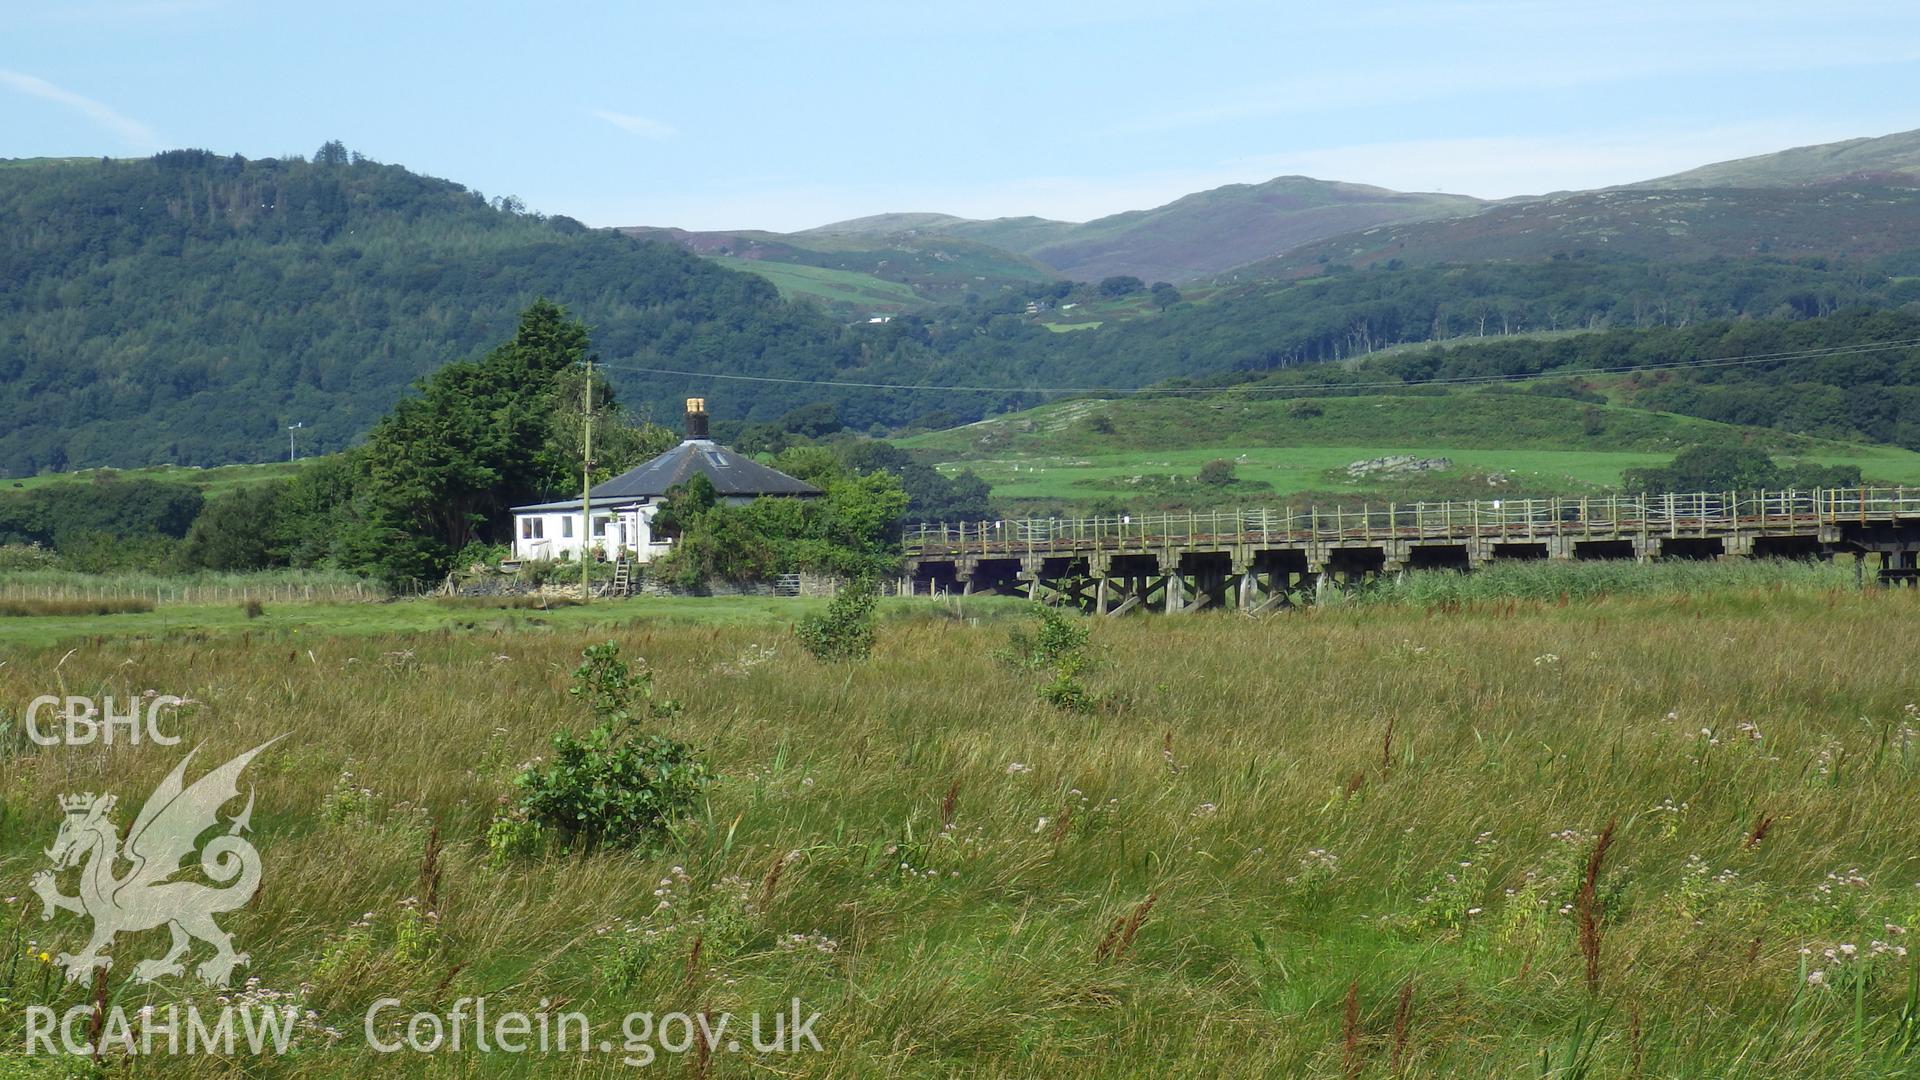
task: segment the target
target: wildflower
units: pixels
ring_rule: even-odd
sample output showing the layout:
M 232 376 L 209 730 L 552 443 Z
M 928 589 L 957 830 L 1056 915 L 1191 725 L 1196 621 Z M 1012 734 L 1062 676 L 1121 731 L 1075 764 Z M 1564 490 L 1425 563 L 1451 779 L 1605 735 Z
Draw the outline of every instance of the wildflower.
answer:
M 1017 762 L 1010 762 L 1006 768 L 1006 775 L 1016 775 L 1033 772 L 1033 765 Z
M 1806 978 L 1807 985 L 1817 987 L 1825 985 L 1826 981 L 1826 977 L 1824 972 L 1820 970 L 1814 970 L 1809 972 Z
M 1192 816 L 1199 817 L 1211 817 L 1217 812 L 1218 808 L 1216 804 L 1209 802 L 1197 805 L 1192 813 Z

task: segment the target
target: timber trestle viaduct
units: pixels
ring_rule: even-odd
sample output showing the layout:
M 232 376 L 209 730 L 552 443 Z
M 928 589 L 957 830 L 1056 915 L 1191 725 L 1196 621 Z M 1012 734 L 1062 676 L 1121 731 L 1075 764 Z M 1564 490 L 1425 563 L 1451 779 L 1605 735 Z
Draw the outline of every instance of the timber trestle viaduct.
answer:
M 1284 606 L 1304 590 L 1354 585 L 1368 578 L 1416 568 L 1470 570 L 1505 559 L 1636 560 L 1778 557 L 1821 559 L 1876 556 L 1880 582 L 1913 585 L 1920 579 L 1920 488 L 1852 488 L 1389 504 L 1357 509 L 1266 509 L 1068 519 L 1032 519 L 922 525 L 905 535 L 906 579 L 915 593 L 1010 593 L 1076 606 L 1096 614 L 1117 615 L 1144 608 L 1175 612 L 1221 607 L 1256 612 Z

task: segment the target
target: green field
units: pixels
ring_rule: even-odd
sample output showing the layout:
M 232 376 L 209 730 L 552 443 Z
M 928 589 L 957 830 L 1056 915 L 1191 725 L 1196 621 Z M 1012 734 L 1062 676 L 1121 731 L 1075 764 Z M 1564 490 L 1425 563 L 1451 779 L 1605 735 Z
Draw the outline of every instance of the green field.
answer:
M 881 279 L 870 274 L 767 260 L 717 256 L 711 256 L 712 261 L 732 269 L 753 273 L 771 281 L 784 297 L 813 299 L 850 308 L 868 308 L 877 312 L 895 312 L 922 305 L 924 301 L 907 285 Z
M 166 465 L 129 469 L 99 469 L 40 474 L 35 476 L 0 480 L 0 485 L 12 490 L 26 490 L 54 484 L 109 482 L 116 480 L 150 480 L 193 485 L 212 495 L 258 483 L 291 477 L 315 459 L 310 457 L 292 462 L 280 461 L 257 464 L 220 466 L 207 468 Z
M 63 983 L 51 959 L 80 946 L 89 922 L 69 913 L 45 923 L 28 887 L 62 821 L 57 795 L 112 791 L 122 827 L 189 747 L 200 746 L 191 774 L 283 735 L 244 775 L 263 888 L 219 921 L 251 957 L 240 1002 L 289 1002 L 301 1018 L 289 1057 L 125 1057 L 111 1051 L 100 1071 L 123 1076 L 591 1076 L 621 1074 L 621 1018 L 637 1011 L 771 1016 L 795 999 L 818 1013 L 819 1051 L 663 1050 L 656 1067 L 695 1076 L 1893 1077 L 1911 1075 L 1919 1026 L 1907 932 L 1920 912 L 1908 823 L 1920 815 L 1920 727 L 1911 701 L 1920 661 L 1886 647 L 1920 618 L 1920 595 L 1835 587 L 1825 573 L 1748 580 L 1705 565 L 1651 595 L 1529 600 L 1433 595 L 1444 606 L 1353 604 L 1254 620 L 1232 615 L 1156 616 L 1092 623 L 1091 712 L 1058 711 L 1036 693 L 1046 677 L 1002 661 L 1019 604 L 890 605 L 871 663 L 823 666 L 796 648 L 784 601 L 562 609 L 543 621 L 443 626 L 432 602 L 361 606 L 304 623 L 7 648 L 0 683 L 10 738 L 0 759 L 0 875 L 16 882 L 0 945 L 0 1026 L 21 1033 L 29 1007 L 81 1008 L 92 991 Z M 649 725 L 689 741 L 720 777 L 657 850 L 491 855 L 488 829 L 520 763 L 552 752 L 548 734 L 584 723 L 568 677 L 586 645 L 611 638 L 685 708 Z M 474 996 L 491 1012 L 578 1010 L 614 1042 L 612 1051 L 372 1053 L 364 1019 L 379 998 L 442 1016 Z M 154 689 L 195 699 L 170 724 L 184 745 L 38 746 L 18 738 L 19 703 L 54 690 L 100 697 Z M 104 993 L 125 1010 L 233 1001 L 185 976 L 142 987 L 125 978 L 132 963 L 165 951 L 166 934 L 123 931 Z M 99 1075 L 18 1053 L 0 1058 L 0 1077 Z
M 1189 480 L 1207 460 L 1233 460 L 1238 481 L 1270 485 L 1272 490 L 1235 493 L 1238 501 L 1260 503 L 1306 494 L 1426 498 L 1498 497 L 1502 490 L 1576 494 L 1617 486 L 1625 469 L 1663 464 L 1682 448 L 1697 444 L 1758 446 L 1784 462 L 1858 465 L 1868 481 L 1920 485 L 1920 454 L 1899 448 L 1844 443 L 1622 407 L 1531 394 L 1464 392 L 1441 395 L 1329 397 L 1303 400 L 1255 400 L 1230 395 L 1069 401 L 904 440 L 902 445 L 925 452 L 947 470 L 971 469 L 989 482 L 997 499 L 1064 501 L 1133 496 L 1147 502 L 1166 493 L 1165 484 Z M 1453 459 L 1453 469 L 1403 480 L 1347 478 L 1346 465 L 1392 455 Z

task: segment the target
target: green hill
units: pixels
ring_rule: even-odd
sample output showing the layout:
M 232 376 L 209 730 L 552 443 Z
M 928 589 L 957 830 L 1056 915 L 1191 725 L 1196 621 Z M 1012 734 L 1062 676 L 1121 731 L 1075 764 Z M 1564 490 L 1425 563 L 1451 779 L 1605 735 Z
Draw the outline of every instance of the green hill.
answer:
M 1636 184 L 1629 188 L 1690 189 L 1712 187 L 1760 187 L 1793 186 L 1856 177 L 1901 173 L 1920 173 L 1920 130 L 1804 147 L 1713 164 Z

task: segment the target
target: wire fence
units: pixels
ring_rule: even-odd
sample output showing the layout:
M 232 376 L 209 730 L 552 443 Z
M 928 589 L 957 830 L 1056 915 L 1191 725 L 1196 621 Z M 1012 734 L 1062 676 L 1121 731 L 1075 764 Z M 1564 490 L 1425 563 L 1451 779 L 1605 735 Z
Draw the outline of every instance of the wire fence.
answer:
M 379 586 L 362 581 L 340 582 L 264 582 L 224 581 L 206 582 L 151 580 L 40 580 L 0 578 L 0 600 L 85 601 L 146 600 L 160 606 L 309 602 L 330 603 L 378 602 L 388 599 L 392 595 Z

